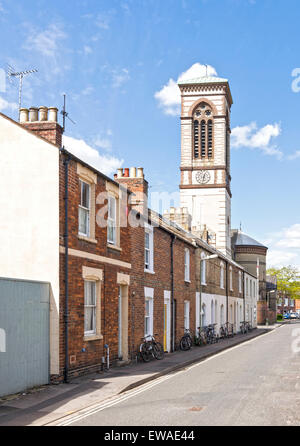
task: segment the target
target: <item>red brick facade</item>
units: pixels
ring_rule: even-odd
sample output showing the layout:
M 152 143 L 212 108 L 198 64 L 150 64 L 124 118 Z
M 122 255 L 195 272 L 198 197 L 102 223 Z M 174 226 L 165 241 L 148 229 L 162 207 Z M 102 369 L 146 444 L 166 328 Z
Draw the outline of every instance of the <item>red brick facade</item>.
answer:
M 152 309 L 153 333 L 162 345 L 166 340 L 166 298 L 169 303 L 168 311 L 169 319 L 168 324 L 170 336 L 168 350 L 176 349 L 184 332 L 185 309 L 189 308 L 189 326 L 194 333 L 196 326 L 196 294 L 200 292 L 227 299 L 227 309 L 229 298 L 244 298 L 244 285 L 239 291 L 239 271 L 244 271 L 209 245 L 148 209 L 147 199 L 148 183 L 144 179 L 142 169 L 138 169 L 138 176 L 129 177 L 129 169 L 125 169 L 125 176 L 119 175 L 112 180 L 63 149 L 60 154 L 60 247 L 60 377 L 68 370 L 68 377 L 100 369 L 107 352 L 105 345 L 109 346 L 110 362 L 134 360 L 138 357 L 140 342 L 145 333 L 145 304 L 148 292 L 152 293 Z M 107 204 L 107 200 L 96 200 L 104 192 L 114 193 L 121 201 L 121 196 L 126 198 L 125 208 L 119 208 L 118 219 L 126 223 L 117 228 L 118 242 L 114 247 L 108 241 L 108 228 L 98 224 L 98 214 Z M 89 276 L 94 277 L 98 298 L 96 311 L 97 329 L 94 336 L 86 336 L 84 327 L 85 313 L 84 299 L 85 291 L 85 281 Z M 80 179 L 90 183 L 91 189 L 90 236 L 79 235 L 79 209 L 81 193 Z M 42 122 L 27 123 L 23 125 L 60 147 L 62 130 L 58 123 Z M 151 269 L 145 268 L 145 238 L 149 230 L 153 244 Z M 206 263 L 206 285 L 200 285 L 200 258 L 203 253 L 207 256 L 214 254 L 218 257 Z M 220 287 L 220 261 L 225 265 L 224 289 Z M 189 260 L 188 265 L 189 277 L 184 276 L 187 251 Z M 68 309 L 66 309 L 66 279 L 68 286 Z M 66 275 L 66 241 L 68 249 L 67 264 L 68 270 Z M 232 269 L 232 290 L 229 279 L 230 269 Z M 68 337 L 68 350 L 66 353 L 66 326 Z M 67 228 L 65 209 L 67 204 L 68 211 Z M 119 186 L 129 188 L 120 193 Z M 132 216 L 137 224 L 132 227 L 131 220 Z M 65 183 L 66 173 L 68 178 L 67 189 Z M 119 330 L 121 317 L 123 330 Z M 127 192 L 130 198 L 127 206 Z M 226 321 L 229 313 L 226 308 Z

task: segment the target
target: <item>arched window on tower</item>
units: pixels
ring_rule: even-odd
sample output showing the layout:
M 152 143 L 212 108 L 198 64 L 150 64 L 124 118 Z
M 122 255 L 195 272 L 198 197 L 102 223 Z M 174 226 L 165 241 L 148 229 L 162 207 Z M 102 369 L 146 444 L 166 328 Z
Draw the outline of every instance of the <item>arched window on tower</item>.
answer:
M 204 158 L 206 153 L 206 124 L 204 120 L 202 120 L 201 123 L 201 158 Z
M 199 123 L 196 119 L 194 122 L 194 157 L 197 158 L 199 157 Z
M 213 125 L 212 120 L 209 120 L 207 124 L 208 128 L 208 158 L 212 158 L 213 146 Z
M 213 158 L 213 116 L 212 111 L 210 106 L 204 102 L 201 102 L 197 107 L 193 115 L 193 150 L 194 158 L 209 159 Z

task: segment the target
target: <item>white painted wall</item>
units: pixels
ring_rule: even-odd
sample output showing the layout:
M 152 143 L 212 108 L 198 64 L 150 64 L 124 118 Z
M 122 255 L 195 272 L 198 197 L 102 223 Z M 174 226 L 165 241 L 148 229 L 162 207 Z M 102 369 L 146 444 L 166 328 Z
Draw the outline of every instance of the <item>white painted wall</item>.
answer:
M 201 303 L 202 309 L 204 303 L 206 310 L 205 325 L 208 325 L 212 323 L 217 323 L 216 329 L 218 333 L 221 323 L 220 317 L 221 315 L 221 305 L 223 305 L 224 311 L 224 324 L 226 321 L 226 296 L 221 295 L 213 294 L 202 293 L 201 298 Z M 215 313 L 216 303 L 217 305 L 217 317 L 215 317 Z M 214 310 L 213 315 L 211 310 L 212 308 L 212 301 Z M 200 296 L 198 296 L 198 299 L 200 299 Z M 196 306 L 200 306 L 199 304 Z
M 216 248 L 231 258 L 230 232 L 228 230 L 227 218 L 231 219 L 231 200 L 226 189 L 224 188 L 203 188 L 201 189 L 181 189 L 180 194 L 180 207 L 188 207 L 188 211 L 192 217 L 192 227 L 202 227 L 205 223 L 208 229 L 214 231 L 216 234 Z
M 50 374 L 57 374 L 59 370 L 59 149 L 26 131 L 20 126 L 0 114 L 0 207 L 1 211 L 0 226 L 0 245 L 1 249 L 0 264 L 0 277 L 23 279 L 49 282 L 51 290 L 50 335 Z

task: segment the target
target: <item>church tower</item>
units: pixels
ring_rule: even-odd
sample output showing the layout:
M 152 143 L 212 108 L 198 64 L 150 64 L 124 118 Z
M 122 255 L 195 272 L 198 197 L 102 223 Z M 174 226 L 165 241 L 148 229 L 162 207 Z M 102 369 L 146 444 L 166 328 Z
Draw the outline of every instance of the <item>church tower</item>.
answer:
M 231 257 L 231 193 L 230 184 L 231 180 L 230 171 L 230 112 L 232 101 L 229 85 L 226 79 L 210 76 L 206 76 L 198 78 L 179 82 L 181 94 L 181 163 L 180 206 L 187 208 L 192 217 L 192 232 L 201 237 L 206 239 L 227 256 Z

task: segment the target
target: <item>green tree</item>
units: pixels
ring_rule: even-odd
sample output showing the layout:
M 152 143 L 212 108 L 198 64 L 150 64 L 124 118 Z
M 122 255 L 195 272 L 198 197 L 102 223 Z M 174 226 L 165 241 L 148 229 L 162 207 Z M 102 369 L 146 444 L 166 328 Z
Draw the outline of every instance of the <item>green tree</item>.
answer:
M 277 289 L 282 292 L 288 294 L 293 299 L 300 299 L 300 271 L 296 268 L 292 266 L 286 266 L 288 267 L 283 267 L 279 269 L 274 268 L 270 268 L 267 270 L 267 274 L 273 276 L 277 276 Z

